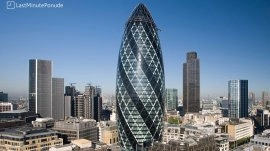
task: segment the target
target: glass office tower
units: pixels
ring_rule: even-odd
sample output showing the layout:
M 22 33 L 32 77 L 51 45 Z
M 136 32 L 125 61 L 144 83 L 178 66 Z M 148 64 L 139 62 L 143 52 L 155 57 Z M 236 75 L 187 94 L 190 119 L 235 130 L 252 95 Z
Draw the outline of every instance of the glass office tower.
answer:
M 144 147 L 149 145 L 156 140 L 160 140 L 163 127 L 164 101 L 165 94 L 164 69 L 160 41 L 157 33 L 158 29 L 146 7 L 142 4 L 139 4 L 132 13 L 126 24 L 120 49 L 119 54 L 117 71 L 116 88 L 117 113 L 118 115 L 118 130 L 120 138 L 120 145 L 127 150 L 140 150 Z
M 52 117 L 52 65 L 51 61 L 45 60 L 31 59 L 33 60 L 29 60 L 29 111 L 36 112 L 34 113 L 38 113 L 43 117 Z
M 232 118 L 237 118 L 248 117 L 248 80 L 230 80 L 228 83 L 228 91 L 229 109 L 229 117 Z
M 178 93 L 177 89 L 167 88 L 166 91 L 166 111 L 176 110 L 178 106 Z

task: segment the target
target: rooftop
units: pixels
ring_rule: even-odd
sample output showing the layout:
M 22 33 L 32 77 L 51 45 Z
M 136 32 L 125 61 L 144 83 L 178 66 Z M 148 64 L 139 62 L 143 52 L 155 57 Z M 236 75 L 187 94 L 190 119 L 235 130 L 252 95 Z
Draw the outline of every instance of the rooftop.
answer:
M 48 135 L 56 133 L 55 131 L 50 130 L 42 128 L 36 128 L 24 126 L 23 127 L 19 127 L 15 128 L 5 129 L 5 131 L 0 132 L 0 136 L 6 136 L 20 138 L 30 137 L 42 135 L 47 135 L 48 133 Z
M 51 118 L 36 118 L 36 122 L 42 122 L 53 121 L 55 119 Z
M 2 113 L 24 113 L 29 111 L 23 110 L 11 110 L 13 111 L 9 111 L 1 112 Z
M 78 139 L 76 140 L 72 140 L 72 143 L 76 145 L 79 145 L 77 144 L 82 145 L 87 144 L 91 144 L 91 141 L 86 139 Z

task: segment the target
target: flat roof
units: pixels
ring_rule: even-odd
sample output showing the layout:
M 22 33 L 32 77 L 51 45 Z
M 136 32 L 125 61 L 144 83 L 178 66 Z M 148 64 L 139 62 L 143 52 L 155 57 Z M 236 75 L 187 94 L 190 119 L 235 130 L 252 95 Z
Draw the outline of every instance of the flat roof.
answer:
M 13 110 L 11 111 L 5 111 L 0 113 L 24 113 L 29 111 L 23 110 Z
M 5 131 L 0 132 L 0 135 L 3 136 L 7 136 L 15 138 L 21 138 L 37 136 L 42 135 L 53 134 L 57 132 L 55 131 L 50 130 L 43 128 L 35 128 L 24 126 L 23 127 L 19 127 L 15 128 L 5 129 Z
M 75 140 L 72 140 L 72 143 L 75 144 L 87 144 L 91 143 L 91 141 L 86 139 L 79 139 Z

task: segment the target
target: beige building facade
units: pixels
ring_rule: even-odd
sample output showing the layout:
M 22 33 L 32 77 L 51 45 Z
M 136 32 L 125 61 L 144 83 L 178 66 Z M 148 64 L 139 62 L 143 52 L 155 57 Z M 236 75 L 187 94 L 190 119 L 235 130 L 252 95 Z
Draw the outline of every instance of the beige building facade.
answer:
M 229 139 L 232 140 L 239 140 L 243 138 L 247 138 L 253 136 L 254 134 L 254 127 L 253 122 L 249 119 L 241 119 L 237 122 L 229 122 L 225 127 L 225 132 L 229 134 Z
M 57 136 L 56 132 L 50 130 L 37 128 L 23 127 L 24 128 L 9 129 L 0 133 L 0 150 L 3 151 L 47 151 L 52 147 L 56 146 L 63 145 L 63 140 Z

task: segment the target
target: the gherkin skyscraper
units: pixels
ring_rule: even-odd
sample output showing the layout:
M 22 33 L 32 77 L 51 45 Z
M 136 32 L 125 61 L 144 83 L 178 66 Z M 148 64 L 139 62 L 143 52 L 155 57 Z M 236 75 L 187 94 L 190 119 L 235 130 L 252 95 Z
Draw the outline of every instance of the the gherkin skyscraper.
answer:
M 116 87 L 117 112 L 118 118 L 118 130 L 121 146 L 127 150 L 139 150 L 144 146 L 148 146 L 152 141 L 160 140 L 163 127 L 164 102 L 164 92 L 165 88 L 164 75 L 164 69 L 161 48 L 156 26 L 148 10 L 143 4 L 139 4 L 132 13 L 126 24 L 119 53 L 117 72 Z

